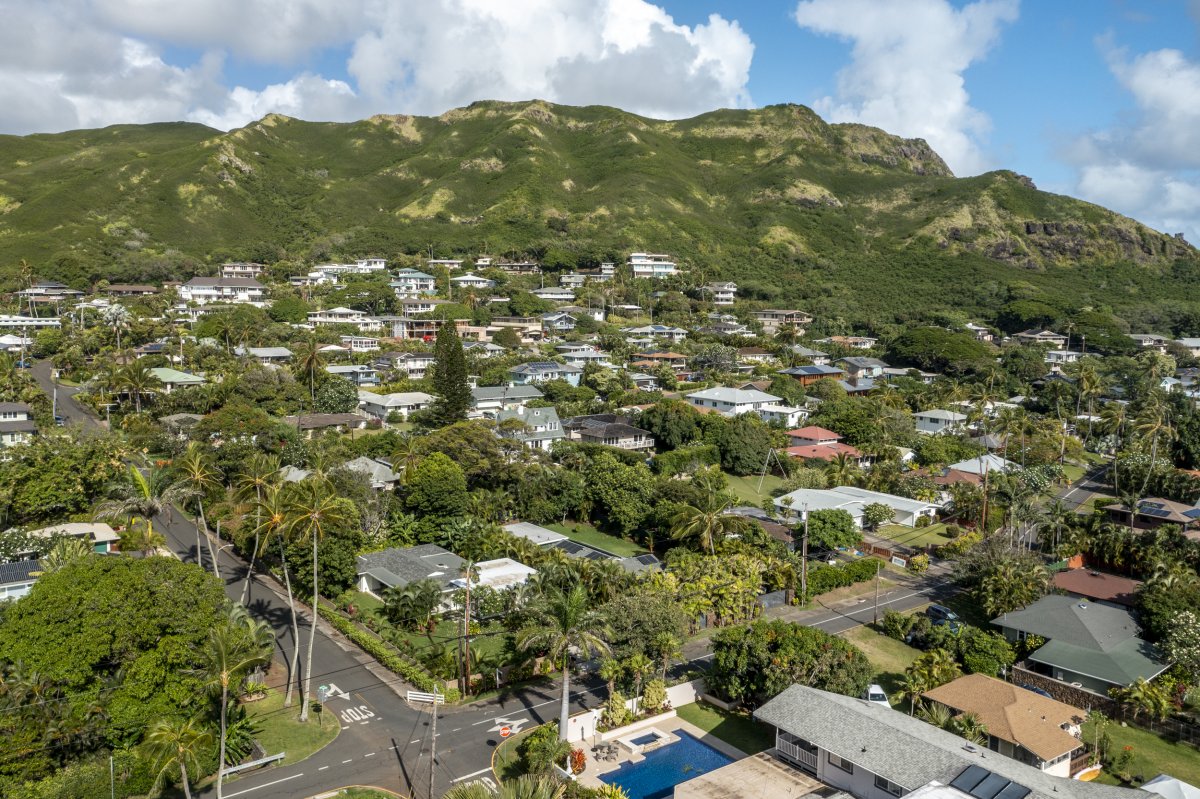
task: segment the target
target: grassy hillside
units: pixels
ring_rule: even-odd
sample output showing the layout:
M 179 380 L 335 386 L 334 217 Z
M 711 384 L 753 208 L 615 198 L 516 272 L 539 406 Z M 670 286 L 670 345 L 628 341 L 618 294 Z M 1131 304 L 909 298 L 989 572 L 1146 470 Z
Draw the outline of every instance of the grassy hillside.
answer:
M 830 316 L 903 318 L 935 308 L 972 309 L 1019 298 L 1068 294 L 1080 303 L 1135 309 L 1167 294 L 1192 303 L 1194 249 L 1093 204 L 1038 191 L 1026 178 L 1004 171 L 958 180 L 923 141 L 898 138 L 862 125 L 829 125 L 805 107 L 788 105 L 749 111 L 717 111 L 687 120 L 658 122 L 606 107 L 568 107 L 536 102 L 482 102 L 433 118 L 384 115 L 349 124 L 309 123 L 275 115 L 226 134 L 195 124 L 160 124 L 0 139 L 0 286 L 14 286 L 17 261 L 27 258 L 38 275 L 84 284 L 97 280 L 184 277 L 226 257 L 308 260 L 375 254 L 395 259 L 405 254 L 529 254 L 565 268 L 642 249 L 671 252 L 704 276 L 738 279 L 764 300 L 800 302 Z

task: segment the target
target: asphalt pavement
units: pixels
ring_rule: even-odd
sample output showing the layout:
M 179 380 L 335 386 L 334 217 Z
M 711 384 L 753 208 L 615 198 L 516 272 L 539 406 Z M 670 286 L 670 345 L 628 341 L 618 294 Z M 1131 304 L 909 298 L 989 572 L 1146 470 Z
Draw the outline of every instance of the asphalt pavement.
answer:
M 77 425 L 90 430 L 103 430 L 103 426 L 89 410 L 75 399 L 75 395 L 79 393 L 81 389 L 56 383 L 53 377 L 53 364 L 47 360 L 40 360 L 33 363 L 30 372 L 41 390 L 49 397 L 56 399 L 55 406 L 57 415 L 63 418 L 67 425 Z

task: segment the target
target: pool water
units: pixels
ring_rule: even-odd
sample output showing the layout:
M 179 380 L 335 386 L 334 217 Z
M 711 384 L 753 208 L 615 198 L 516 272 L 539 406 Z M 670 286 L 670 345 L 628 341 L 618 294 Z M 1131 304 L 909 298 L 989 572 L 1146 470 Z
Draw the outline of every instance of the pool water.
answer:
M 631 739 L 630 742 L 635 745 L 642 746 L 649 744 L 654 743 L 658 740 L 658 736 L 652 733 L 650 733 Z
M 606 784 L 617 785 L 624 789 L 630 799 L 664 799 L 671 796 L 676 785 L 734 762 L 731 758 L 704 743 L 686 732 L 678 732 L 679 740 L 645 754 L 645 759 L 638 763 L 624 763 L 617 770 L 600 776 L 600 780 Z

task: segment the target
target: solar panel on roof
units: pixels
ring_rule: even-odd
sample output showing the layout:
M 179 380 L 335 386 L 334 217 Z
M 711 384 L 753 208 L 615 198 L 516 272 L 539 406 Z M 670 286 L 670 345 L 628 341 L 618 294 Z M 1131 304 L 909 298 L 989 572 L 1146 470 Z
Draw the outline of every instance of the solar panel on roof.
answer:
M 1011 782 L 997 795 L 996 799 L 1022 799 L 1030 793 L 1030 789 L 1018 783 Z
M 974 765 L 970 765 L 951 782 L 951 786 L 968 794 L 991 773 L 987 769 Z
M 639 563 L 645 565 L 654 565 L 659 563 L 659 559 L 653 554 L 642 554 L 634 559 Z
M 1160 507 L 1144 507 L 1139 510 L 1139 514 L 1159 518 L 1166 518 L 1171 515 L 1169 511 Z
M 977 799 L 1022 799 L 1031 792 L 1029 788 L 979 766 L 971 765 L 966 768 L 951 782 L 951 786 Z

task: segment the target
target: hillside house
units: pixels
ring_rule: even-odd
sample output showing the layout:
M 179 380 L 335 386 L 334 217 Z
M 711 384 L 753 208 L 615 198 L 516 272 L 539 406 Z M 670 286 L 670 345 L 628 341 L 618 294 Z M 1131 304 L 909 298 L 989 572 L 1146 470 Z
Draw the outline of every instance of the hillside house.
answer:
M 149 370 L 159 381 L 162 387 L 162 393 L 169 394 L 176 389 L 202 385 L 207 381 L 201 376 L 165 367 L 156 367 Z
M 319 327 L 343 324 L 355 326 L 362 332 L 369 332 L 379 330 L 381 326 L 379 320 L 367 316 L 364 312 L 354 309 L 343 307 L 337 307 L 329 309 L 309 312 L 306 317 L 309 325 Z
M 642 326 L 622 328 L 622 332 L 627 336 L 647 337 L 664 340 L 674 343 L 681 341 L 687 337 L 688 331 L 682 328 L 657 324 L 651 324 Z
M 248 262 L 229 262 L 221 265 L 219 276 L 223 278 L 258 278 L 265 272 L 265 265 L 260 263 Z
M 980 325 L 972 323 L 967 323 L 964 327 L 965 331 L 974 337 L 976 341 L 987 343 L 993 342 L 994 336 L 990 328 Z
M 575 301 L 575 294 L 574 290 L 566 287 L 558 286 L 560 287 L 547 287 L 536 289 L 530 292 L 541 299 L 556 303 L 569 303 Z
M 1018 344 L 1029 345 L 1047 346 L 1053 349 L 1061 349 L 1066 347 L 1068 339 L 1064 336 L 1045 329 L 1030 329 L 1013 335 L 1012 340 Z
M 471 388 L 472 400 L 472 409 L 469 415 L 475 418 L 489 417 L 494 418 L 500 411 L 522 408 L 531 400 L 540 399 L 544 396 L 541 391 L 532 385 L 518 385 L 514 386 L 480 387 Z
M 204 305 L 217 302 L 224 303 L 261 305 L 265 298 L 265 287 L 255 279 L 242 277 L 195 277 L 178 287 L 178 295 L 183 302 Z
M 393 412 L 405 420 L 413 412 L 426 409 L 432 405 L 434 397 L 424 392 L 400 392 L 383 395 L 362 390 L 358 393 L 360 410 L 367 415 L 385 422 Z
M 764 309 L 752 312 L 752 318 L 761 324 L 765 335 L 774 336 L 783 328 L 790 325 L 795 331 L 798 336 L 802 336 L 807 327 L 812 324 L 813 317 L 803 311 L 791 309 Z
M 510 384 L 514 386 L 535 384 L 548 382 L 552 380 L 563 380 L 574 386 L 578 386 L 583 370 L 578 366 L 547 361 L 540 361 L 521 364 L 509 369 Z
M 699 409 L 713 409 L 722 415 L 730 417 L 750 412 L 757 412 L 760 408 L 779 404 L 781 398 L 761 391 L 717 387 L 692 392 L 684 396 L 688 403 Z
M 796 366 L 781 370 L 777 373 L 788 376 L 796 380 L 803 386 L 807 387 L 823 379 L 841 380 L 845 376 L 845 372 L 841 369 L 830 365 L 820 365 L 815 364 Z
M 734 305 L 737 289 L 736 283 L 730 282 L 713 282 L 702 286 L 700 290 L 702 294 L 708 297 L 714 306 L 730 306 Z
M 376 352 L 380 350 L 380 339 L 371 337 L 352 335 L 345 335 L 340 337 L 341 345 L 351 352 L 363 353 L 364 352 Z
M 425 378 L 436 359 L 432 353 L 422 352 L 387 352 L 377 357 L 374 363 L 376 368 L 393 375 L 403 376 L 411 380 L 417 380 Z
M 842 436 L 833 431 L 814 425 L 788 431 L 789 445 L 785 451 L 791 457 L 804 460 L 811 459 L 829 461 L 836 459 L 838 455 L 844 454 L 858 461 L 862 459 L 862 453 L 854 447 L 842 442 Z
M 450 283 L 454 288 L 461 289 L 490 289 L 495 287 L 495 281 L 487 278 L 470 273 L 464 275 L 450 278 Z
M 577 327 L 578 320 L 570 314 L 565 312 L 556 311 L 545 314 L 541 317 L 542 331 L 547 335 L 559 335 L 573 331 Z
M 627 417 L 616 414 L 594 414 L 570 418 L 562 424 L 569 440 L 615 447 L 630 450 L 647 450 L 654 448 L 655 440 L 651 433 L 632 425 Z
M 634 278 L 653 279 L 661 279 L 679 274 L 678 266 L 669 255 L 637 252 L 629 255 L 628 264 Z
M 817 340 L 817 343 L 826 343 L 838 345 L 851 350 L 865 350 L 874 348 L 878 343 L 878 338 L 859 336 L 847 336 L 837 335 L 826 338 Z
M 436 278 L 424 272 L 413 269 L 402 269 L 389 284 L 398 299 L 418 299 L 436 293 Z
M 325 367 L 325 372 L 348 380 L 356 386 L 376 386 L 381 383 L 377 372 L 373 367 L 361 364 L 348 364 L 346 365 L 331 365 Z

